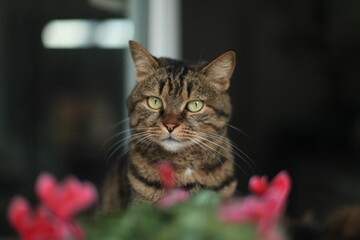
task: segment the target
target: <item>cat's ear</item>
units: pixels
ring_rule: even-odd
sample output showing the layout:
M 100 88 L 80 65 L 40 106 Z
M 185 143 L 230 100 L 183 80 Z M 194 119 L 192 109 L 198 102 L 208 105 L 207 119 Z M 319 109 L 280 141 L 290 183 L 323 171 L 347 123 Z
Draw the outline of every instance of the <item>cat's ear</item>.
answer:
M 225 91 L 229 88 L 230 84 L 230 79 L 232 75 L 235 68 L 236 60 L 236 55 L 234 51 L 229 51 L 224 53 L 208 64 L 203 67 L 201 71 L 206 75 L 207 79 L 213 83 L 217 89 L 221 91 Z
M 158 61 L 157 63 L 156 58 L 151 55 L 143 46 L 138 43 L 134 41 L 129 41 L 129 45 L 134 64 L 135 64 L 136 72 L 136 80 L 139 82 L 149 77 L 149 76 L 154 74 L 158 66 Z

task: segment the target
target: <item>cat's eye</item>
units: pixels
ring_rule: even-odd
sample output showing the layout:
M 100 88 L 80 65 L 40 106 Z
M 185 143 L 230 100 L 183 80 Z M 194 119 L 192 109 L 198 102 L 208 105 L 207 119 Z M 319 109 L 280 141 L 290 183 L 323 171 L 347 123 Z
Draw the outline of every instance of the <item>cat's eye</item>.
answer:
M 148 97 L 147 102 L 148 106 L 153 109 L 156 110 L 161 109 L 163 105 L 162 101 L 159 98 L 155 97 Z
M 195 113 L 195 112 L 199 112 L 203 107 L 203 101 L 197 100 L 193 100 L 195 101 L 189 101 L 191 102 L 187 103 L 186 108 L 188 111 Z

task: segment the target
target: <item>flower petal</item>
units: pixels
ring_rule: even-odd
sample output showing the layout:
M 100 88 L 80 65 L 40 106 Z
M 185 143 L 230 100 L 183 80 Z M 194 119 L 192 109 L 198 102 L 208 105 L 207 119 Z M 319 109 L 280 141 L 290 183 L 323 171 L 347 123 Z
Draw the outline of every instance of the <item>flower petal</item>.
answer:
M 54 209 L 54 212 L 60 217 L 65 219 L 70 218 L 76 214 L 92 205 L 97 199 L 97 194 L 96 189 L 94 185 L 88 182 L 82 183 L 73 177 L 68 177 L 70 178 L 66 179 L 62 187 L 61 195 L 60 197 L 62 206 Z
M 224 203 L 220 206 L 219 213 L 220 219 L 227 222 L 254 222 L 257 227 L 257 231 L 260 238 L 266 240 L 282 240 L 281 235 L 278 234 L 277 227 L 278 222 L 284 212 L 287 198 L 291 188 L 291 181 L 289 176 L 286 171 L 281 171 L 269 184 L 266 178 L 257 176 L 252 177 L 249 182 L 249 189 L 258 196 L 248 196 L 239 201 L 230 203 Z
M 7 215 L 9 220 L 11 224 L 15 229 L 19 231 L 25 227 L 30 223 L 32 214 L 29 204 L 25 198 L 18 196 L 14 197 L 9 206 L 8 209 Z
M 175 170 L 173 166 L 170 162 L 166 161 L 163 161 L 158 164 L 157 168 L 160 176 L 161 182 L 164 188 L 169 189 L 173 187 L 174 187 Z
M 188 191 L 181 189 L 175 189 L 170 191 L 158 202 L 158 206 L 163 208 L 167 208 L 172 206 L 178 203 L 186 201 L 188 199 L 189 195 Z
M 286 171 L 282 171 L 273 179 L 269 188 L 270 191 L 276 191 L 284 193 L 286 195 L 288 194 L 291 188 L 291 180 L 287 172 Z
M 36 184 L 35 191 L 38 197 L 42 202 L 49 203 L 53 202 L 58 196 L 58 189 L 57 182 L 55 178 L 50 174 L 46 173 L 41 173 L 43 174 L 40 174 L 36 182 Z
M 254 193 L 258 195 L 262 195 L 267 189 L 268 185 L 268 180 L 266 176 L 261 176 L 263 177 L 258 176 L 254 176 L 250 178 L 249 183 L 249 189 Z
M 95 202 L 97 198 L 97 193 L 96 189 L 94 185 L 88 182 L 83 183 L 78 180 L 74 177 L 69 177 L 62 183 L 57 183 L 56 179 L 50 174 L 45 173 L 40 175 L 37 181 L 36 188 L 36 192 L 40 200 L 58 217 L 64 219 L 69 219 L 79 212 L 87 208 Z

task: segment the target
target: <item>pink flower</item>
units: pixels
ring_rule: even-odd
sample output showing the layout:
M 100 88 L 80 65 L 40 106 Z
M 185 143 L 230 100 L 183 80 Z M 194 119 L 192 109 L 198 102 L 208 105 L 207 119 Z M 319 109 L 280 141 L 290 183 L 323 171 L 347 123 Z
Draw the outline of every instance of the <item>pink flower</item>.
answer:
M 221 205 L 219 211 L 219 216 L 221 220 L 228 222 L 252 222 L 256 224 L 258 232 L 262 239 L 271 240 L 283 239 L 277 232 L 277 224 L 284 212 L 286 202 L 291 186 L 291 180 L 286 172 L 280 172 L 269 185 L 266 178 L 255 176 L 250 179 L 249 184 L 250 190 L 258 196 L 248 196 L 239 201 L 231 202 L 227 202 Z
M 76 214 L 92 205 L 95 201 L 97 197 L 96 188 L 90 183 L 86 182 L 82 183 L 75 178 L 71 177 L 67 178 L 62 184 L 59 184 L 54 177 L 49 174 L 45 173 L 40 175 L 37 181 L 36 186 L 36 192 L 38 196 L 42 203 L 49 207 L 54 214 L 60 218 L 65 219 L 69 219 Z
M 158 202 L 158 206 L 162 208 L 167 208 L 172 206 L 178 203 L 187 201 L 189 197 L 189 192 L 183 189 L 174 189 L 172 190 L 168 191 L 164 197 Z
M 15 197 L 10 204 L 8 210 L 8 218 L 11 224 L 19 234 L 22 240 L 46 240 L 50 239 L 57 240 L 73 238 L 76 239 L 83 239 L 84 235 L 82 229 L 71 219 L 75 214 L 88 207 L 95 202 L 97 196 L 95 188 L 90 183 L 80 183 L 77 179 L 70 177 L 62 184 L 58 184 L 54 178 L 48 174 L 42 174 L 38 179 L 36 186 L 36 192 L 42 202 L 34 212 L 30 207 L 27 201 L 21 197 Z

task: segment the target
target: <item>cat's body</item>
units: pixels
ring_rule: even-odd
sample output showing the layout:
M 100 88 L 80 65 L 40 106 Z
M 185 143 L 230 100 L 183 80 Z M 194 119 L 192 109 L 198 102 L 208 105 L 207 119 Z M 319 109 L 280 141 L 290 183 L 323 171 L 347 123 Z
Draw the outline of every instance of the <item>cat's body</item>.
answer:
M 176 171 L 174 180 L 176 187 L 183 188 L 191 192 L 195 192 L 204 189 L 214 190 L 224 197 L 229 197 L 234 193 L 236 186 L 236 180 L 234 176 L 234 160 L 231 144 L 227 137 L 227 124 L 230 120 L 231 112 L 230 98 L 227 92 L 231 75 L 235 66 L 235 52 L 227 52 L 208 64 L 194 65 L 188 65 L 180 61 L 164 58 L 156 58 L 152 56 L 138 43 L 130 42 L 130 48 L 137 72 L 137 83 L 128 100 L 131 132 L 132 136 L 129 145 L 129 157 L 125 168 L 113 172 L 108 178 L 105 184 L 102 208 L 106 211 L 120 208 L 126 204 L 122 198 L 124 194 L 129 194 L 130 201 L 136 201 L 154 203 L 161 199 L 164 194 L 157 168 L 158 164 L 163 161 L 168 161 L 172 163 Z M 129 188 L 128 192 L 123 188 Z

